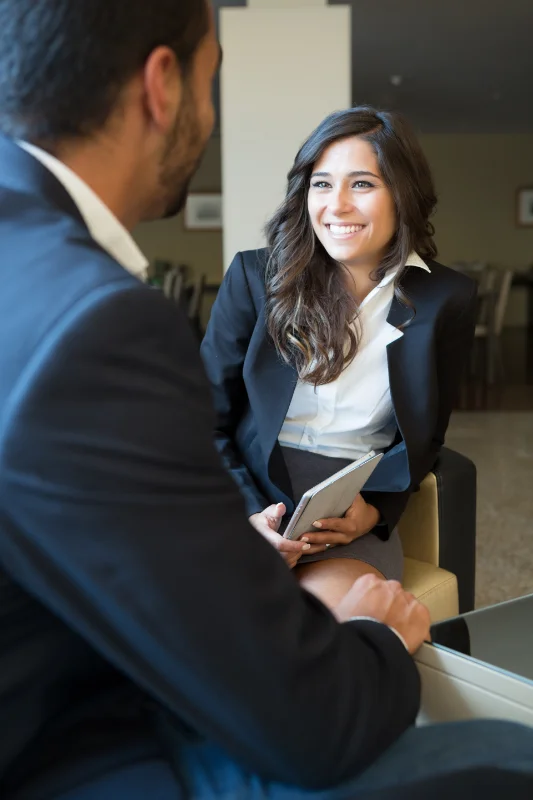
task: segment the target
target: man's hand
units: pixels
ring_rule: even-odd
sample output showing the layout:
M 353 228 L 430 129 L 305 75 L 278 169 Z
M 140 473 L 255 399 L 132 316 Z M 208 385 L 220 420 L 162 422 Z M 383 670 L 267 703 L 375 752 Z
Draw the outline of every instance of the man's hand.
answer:
M 400 583 L 396 581 L 386 581 L 373 574 L 366 574 L 355 581 L 352 587 L 333 611 L 339 621 L 344 622 L 355 616 L 370 617 L 387 625 L 402 636 L 411 654 L 415 652 L 423 642 L 430 640 L 430 615 L 428 609 L 414 598 L 412 594 L 403 590 Z
M 312 524 L 321 530 L 316 533 L 305 533 L 305 540 L 310 542 L 312 546 L 311 553 L 319 552 L 325 549 L 325 545 L 333 546 L 347 544 L 371 531 L 379 523 L 380 515 L 377 509 L 370 504 L 366 503 L 361 494 L 358 494 L 343 518 L 327 518 L 318 520 Z
M 261 512 L 255 514 L 249 517 L 249 521 L 255 529 L 265 537 L 273 547 L 278 550 L 288 565 L 291 569 L 295 566 L 304 551 L 310 550 L 310 544 L 300 541 L 289 540 L 284 538 L 277 532 L 286 509 L 284 503 L 278 503 L 268 507 Z

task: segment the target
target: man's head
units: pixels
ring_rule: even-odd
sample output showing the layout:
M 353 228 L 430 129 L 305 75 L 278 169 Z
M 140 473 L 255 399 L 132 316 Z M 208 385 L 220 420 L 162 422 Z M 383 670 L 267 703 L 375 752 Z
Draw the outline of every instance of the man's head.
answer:
M 211 84 L 220 59 L 210 4 L 205 0 L 29 0 L 0 0 L 0 130 L 9 136 L 32 142 L 68 161 L 84 164 L 98 152 L 104 164 L 107 154 L 124 181 L 129 168 L 143 187 L 137 199 L 138 219 L 175 214 L 183 206 L 189 182 L 201 158 L 214 124 Z

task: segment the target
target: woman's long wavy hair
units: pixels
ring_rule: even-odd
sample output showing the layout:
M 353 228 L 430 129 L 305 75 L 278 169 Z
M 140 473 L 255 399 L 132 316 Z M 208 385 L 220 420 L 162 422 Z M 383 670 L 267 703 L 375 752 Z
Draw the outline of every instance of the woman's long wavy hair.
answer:
M 434 229 L 429 219 L 436 205 L 435 191 L 429 166 L 412 128 L 400 115 L 379 111 L 370 107 L 358 107 L 331 114 L 319 125 L 302 146 L 288 175 L 288 186 L 285 200 L 265 227 L 270 254 L 266 270 L 266 314 L 267 328 L 281 358 L 295 367 L 300 378 L 317 386 L 333 382 L 356 355 L 360 338 L 355 321 L 358 313 L 356 301 L 346 287 L 346 270 L 328 254 L 314 233 L 307 206 L 307 200 L 313 168 L 328 146 L 341 139 L 357 136 L 369 142 L 376 154 L 381 174 L 395 201 L 397 220 L 396 232 L 382 261 L 372 277 L 379 282 L 390 268 L 400 266 L 395 282 L 395 293 L 399 300 L 416 312 L 401 288 L 401 278 L 410 252 L 414 250 L 424 259 L 434 258 L 437 252 L 433 239 Z

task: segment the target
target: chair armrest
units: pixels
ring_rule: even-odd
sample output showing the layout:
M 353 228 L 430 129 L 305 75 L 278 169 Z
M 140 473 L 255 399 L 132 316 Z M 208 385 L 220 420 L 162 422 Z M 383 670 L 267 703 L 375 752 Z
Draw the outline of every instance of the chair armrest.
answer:
M 427 563 L 439 567 L 439 525 L 438 492 L 436 477 L 432 471 L 424 478 L 418 490 L 411 495 L 405 510 L 398 524 L 398 529 L 402 544 L 404 557 Z
M 439 528 L 439 558 L 438 565 L 442 568 L 454 573 L 457 577 L 459 593 L 459 608 L 461 614 L 473 609 L 475 604 L 476 532 L 477 471 L 473 462 L 465 456 L 455 451 L 443 447 L 433 471 L 437 484 Z
M 398 526 L 405 557 L 436 566 L 456 574 L 458 584 L 460 613 L 474 609 L 476 525 L 476 467 L 468 458 L 447 448 L 442 448 L 434 468 L 421 483 L 419 491 L 413 493 Z

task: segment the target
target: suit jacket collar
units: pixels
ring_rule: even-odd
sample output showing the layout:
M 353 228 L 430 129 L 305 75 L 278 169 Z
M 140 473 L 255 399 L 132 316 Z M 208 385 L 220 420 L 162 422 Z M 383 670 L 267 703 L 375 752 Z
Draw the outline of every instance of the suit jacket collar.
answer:
M 54 175 L 32 156 L 8 138 L 0 133 L 0 189 L 3 188 L 25 194 L 35 195 L 41 198 L 47 203 L 80 222 L 86 227 L 82 216 L 71 196 Z
M 417 308 L 423 304 L 427 282 L 430 278 L 429 269 L 425 272 L 416 266 L 408 266 L 400 281 L 401 288 L 412 306 L 401 301 L 394 295 L 387 320 L 394 327 L 405 326 L 402 330 L 404 335 L 387 345 L 387 355 L 391 397 L 398 427 L 406 447 L 413 453 L 418 437 L 418 420 L 425 418 L 428 399 L 428 392 L 420 389 L 421 374 L 413 368 L 413 345 L 420 334 L 417 324 Z M 370 480 L 368 488 L 379 488 L 372 485 Z
M 414 255 L 420 263 L 414 263 L 415 259 L 409 259 L 404 272 L 400 280 L 400 286 L 408 301 L 412 302 L 416 311 L 416 298 L 419 289 L 423 283 L 427 282 L 428 276 L 431 272 L 429 268 L 416 253 Z M 398 299 L 395 294 L 393 297 L 390 309 L 387 318 L 387 322 L 397 328 L 407 323 L 413 316 L 413 309 L 408 305 Z M 398 339 L 396 343 L 402 340 Z
M 96 242 L 130 273 L 142 279 L 146 276 L 148 261 L 137 245 L 132 236 L 103 201 L 88 184 L 65 164 L 50 154 L 31 144 L 22 141 L 18 144 L 46 167 L 59 181 L 70 195 L 81 213 L 92 236 Z
M 291 401 L 298 377 L 295 369 L 281 360 L 270 338 L 266 335 L 261 344 L 262 352 L 257 356 L 254 367 L 262 373 L 259 377 L 260 386 L 276 386 L 275 399 L 267 425 L 268 429 L 265 441 L 269 454 L 274 445 Z M 425 270 L 419 269 L 417 264 L 407 267 L 401 279 L 401 286 L 407 298 L 411 301 L 416 312 L 417 303 L 421 286 L 428 280 L 430 269 L 424 264 Z M 410 321 L 413 316 L 413 309 L 394 296 L 387 319 L 390 324 L 397 327 Z M 389 353 L 399 353 L 405 350 L 407 339 L 407 348 L 409 340 L 409 325 L 406 325 L 403 336 L 390 343 L 387 348 Z M 263 308 L 261 309 L 258 328 L 266 327 Z M 389 368 L 396 372 L 395 368 L 389 362 Z M 393 395 L 393 402 L 397 399 Z
M 418 379 L 414 372 L 412 382 L 408 376 L 412 373 L 409 368 L 412 337 L 417 331 L 406 325 L 403 336 L 390 343 L 387 347 L 391 395 L 398 425 L 405 444 L 398 445 L 398 458 L 394 462 L 394 476 L 385 476 L 398 482 L 397 490 L 405 489 L 409 480 L 406 449 L 416 441 L 417 435 L 416 426 L 417 414 L 424 414 L 425 393 L 419 391 Z M 290 481 L 276 444 L 279 433 L 289 407 L 297 381 L 296 369 L 282 361 L 269 337 L 264 337 L 260 345 L 261 351 L 254 360 L 254 370 L 259 371 L 257 387 L 275 386 L 274 401 L 269 415 L 264 421 L 261 443 L 272 474 L 276 473 L 279 488 L 291 498 Z M 401 286 L 408 299 L 412 302 L 415 312 L 424 292 L 424 286 L 430 276 L 430 269 L 424 264 L 425 269 L 421 269 L 419 263 L 408 265 L 401 279 Z M 408 322 L 413 316 L 413 310 L 394 296 L 387 319 L 390 324 L 397 327 Z M 265 325 L 264 309 L 260 313 L 259 328 Z M 368 489 L 382 489 L 381 484 L 374 485 L 371 479 Z

